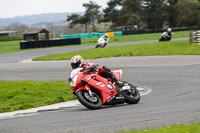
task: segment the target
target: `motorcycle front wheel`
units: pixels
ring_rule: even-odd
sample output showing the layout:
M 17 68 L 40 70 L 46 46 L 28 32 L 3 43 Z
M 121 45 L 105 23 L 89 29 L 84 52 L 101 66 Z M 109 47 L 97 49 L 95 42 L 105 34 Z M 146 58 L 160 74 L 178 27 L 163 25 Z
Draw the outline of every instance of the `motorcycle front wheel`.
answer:
M 140 94 L 138 90 L 132 85 L 129 83 L 128 83 L 131 88 L 133 92 L 126 92 L 128 93 L 124 94 L 125 100 L 126 103 L 131 104 L 135 104 L 139 102 L 140 100 Z
M 104 48 L 107 44 L 106 42 L 101 48 Z
M 97 48 L 101 47 L 100 44 L 97 44 L 95 48 Z
M 91 96 L 87 90 L 81 90 L 76 93 L 77 98 L 81 104 L 90 109 L 97 109 L 101 108 L 102 104 L 101 98 L 99 97 L 97 93 L 94 92 L 93 91 Z

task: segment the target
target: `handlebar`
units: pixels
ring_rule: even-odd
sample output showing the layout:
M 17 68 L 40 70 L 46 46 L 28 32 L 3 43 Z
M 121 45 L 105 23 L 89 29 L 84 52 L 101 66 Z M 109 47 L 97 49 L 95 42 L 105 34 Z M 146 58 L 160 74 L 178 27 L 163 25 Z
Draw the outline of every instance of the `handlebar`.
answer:
M 90 72 L 92 69 L 92 67 L 88 67 L 90 68 L 86 68 L 85 72 L 84 70 L 83 73 L 84 74 Z
M 83 71 L 83 74 L 90 72 L 93 70 L 95 69 L 93 68 L 96 68 L 100 65 L 93 63 L 92 66 L 89 67 L 84 70 L 86 71 Z

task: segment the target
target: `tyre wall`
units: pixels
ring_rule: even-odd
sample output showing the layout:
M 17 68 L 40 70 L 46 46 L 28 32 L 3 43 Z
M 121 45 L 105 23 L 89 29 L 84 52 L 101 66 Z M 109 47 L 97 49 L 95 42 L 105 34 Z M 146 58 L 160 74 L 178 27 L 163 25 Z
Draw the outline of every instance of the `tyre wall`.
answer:
M 56 46 L 60 46 L 73 45 L 81 44 L 81 38 L 71 38 L 69 39 L 50 40 L 46 40 L 30 41 L 24 41 L 20 42 L 20 49 L 28 49 L 39 48 L 43 48 Z

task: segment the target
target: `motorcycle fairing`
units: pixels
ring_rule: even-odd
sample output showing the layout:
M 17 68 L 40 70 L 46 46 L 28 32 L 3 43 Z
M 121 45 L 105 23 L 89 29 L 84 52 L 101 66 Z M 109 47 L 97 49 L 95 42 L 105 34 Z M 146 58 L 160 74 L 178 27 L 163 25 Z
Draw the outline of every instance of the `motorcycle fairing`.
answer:
M 81 87 L 74 92 L 76 93 L 81 90 L 90 90 L 91 89 L 90 86 L 86 85 L 86 86 Z
M 117 93 L 116 89 L 115 88 L 112 83 L 108 79 L 104 78 L 98 74 L 92 74 L 88 75 L 86 74 L 82 74 L 84 73 L 79 71 L 81 70 L 77 70 L 77 71 L 74 72 L 74 74 L 71 75 L 72 78 L 76 75 L 79 75 L 76 80 L 76 82 L 72 83 L 71 87 L 74 92 L 75 93 L 76 93 L 81 90 L 90 90 L 92 86 L 93 87 L 97 89 L 101 96 L 102 101 L 103 105 L 104 103 L 111 100 Z M 119 80 L 121 78 L 122 72 L 123 71 L 119 70 L 117 71 L 113 71 L 113 72 Z M 81 86 L 82 84 L 81 80 L 83 78 L 88 81 L 86 86 Z M 112 86 L 112 89 L 109 89 L 107 85 Z M 76 72 L 76 74 L 75 73 Z
M 97 75 L 95 76 L 96 80 L 92 79 L 92 77 L 89 81 L 88 79 L 88 85 L 89 85 L 95 88 L 98 88 L 100 94 L 102 99 L 102 102 L 103 104 L 117 94 L 117 92 L 115 88 L 112 84 L 111 82 L 104 78 L 99 75 Z M 107 85 L 107 84 L 112 85 L 112 90 L 109 89 Z

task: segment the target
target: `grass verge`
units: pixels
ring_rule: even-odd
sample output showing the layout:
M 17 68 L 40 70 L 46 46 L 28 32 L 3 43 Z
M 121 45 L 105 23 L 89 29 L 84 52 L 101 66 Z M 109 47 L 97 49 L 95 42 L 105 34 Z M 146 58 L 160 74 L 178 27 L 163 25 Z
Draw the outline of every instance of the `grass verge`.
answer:
M 158 40 L 160 38 L 161 34 L 162 33 L 156 33 L 152 34 L 147 34 L 133 35 L 129 35 L 119 36 L 111 37 L 109 43 L 126 42 L 135 41 L 152 40 Z M 20 48 L 20 41 L 0 41 L 0 53 L 14 52 L 21 51 Z M 96 44 L 98 39 L 99 38 L 82 38 L 81 40 L 82 44 L 80 45 L 87 45 Z M 175 32 L 173 38 L 188 37 L 189 35 L 189 31 L 184 31 L 180 32 Z M 33 50 L 31 49 L 26 49 L 29 50 Z
M 72 93 L 72 92 L 69 88 L 69 83 L 67 82 L 62 81 L 52 82 L 30 81 L 0 81 L 0 112 L 5 112 L 17 110 L 25 109 L 47 105 L 76 99 L 76 98 Z
M 110 37 L 110 39 L 109 43 L 127 42 L 136 41 L 152 40 L 159 40 L 161 36 L 161 33 L 155 33 L 151 34 L 142 34 L 132 35 L 128 35 L 120 36 Z M 82 40 L 81 38 L 82 44 L 82 45 L 95 44 L 97 43 L 98 38 L 83 38 Z M 189 37 L 189 31 L 183 31 L 179 32 L 174 32 L 174 34 L 173 38 Z
M 150 56 L 161 55 L 159 56 L 168 55 L 200 55 L 200 47 L 198 46 L 192 46 L 187 39 L 183 41 L 178 41 L 162 42 L 150 43 L 146 44 L 130 45 L 125 46 L 111 47 L 95 49 L 84 50 L 67 53 L 55 54 L 41 57 L 33 59 L 35 61 L 41 61 L 60 60 L 69 60 L 75 55 L 79 55 L 83 56 L 84 59 L 91 59 L 102 58 L 111 57 L 130 56 Z
M 164 127 L 165 128 L 155 129 L 149 129 L 138 131 L 130 131 L 118 132 L 121 133 L 200 133 L 200 123 L 186 124 L 182 125 L 179 123 L 176 124 L 176 125 Z

